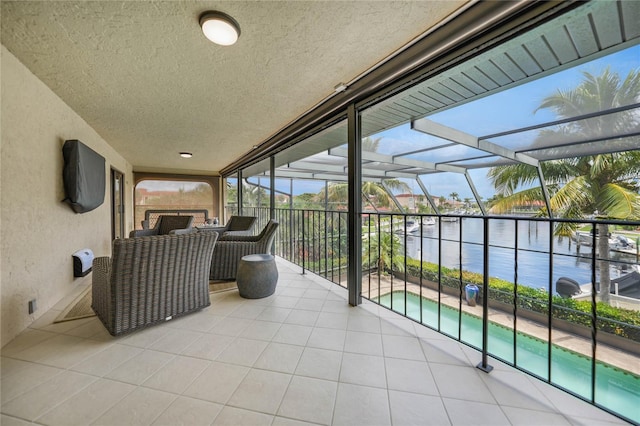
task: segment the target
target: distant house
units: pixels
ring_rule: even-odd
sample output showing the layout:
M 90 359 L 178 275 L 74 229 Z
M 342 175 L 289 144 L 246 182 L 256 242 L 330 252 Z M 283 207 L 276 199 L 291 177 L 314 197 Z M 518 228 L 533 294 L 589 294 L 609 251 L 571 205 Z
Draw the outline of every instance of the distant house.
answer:
M 399 194 L 395 196 L 401 206 L 408 211 L 414 211 L 419 205 L 424 204 L 428 204 L 428 201 L 425 195 L 419 194 L 412 194 Z

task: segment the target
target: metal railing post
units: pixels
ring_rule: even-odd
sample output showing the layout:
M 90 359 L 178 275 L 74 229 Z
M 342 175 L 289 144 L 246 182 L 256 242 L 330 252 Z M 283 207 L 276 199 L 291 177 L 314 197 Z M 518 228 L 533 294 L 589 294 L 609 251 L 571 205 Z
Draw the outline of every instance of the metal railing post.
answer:
M 302 259 L 302 273 L 304 276 L 305 272 L 305 237 L 304 239 L 305 233 L 305 211 L 301 209 L 301 221 L 302 233 L 300 234 L 302 251 L 301 255 Z
M 518 234 L 519 221 L 516 218 L 515 223 L 515 233 L 514 256 L 514 277 L 513 310 L 514 321 L 513 326 L 513 364 L 517 366 L 517 332 L 518 302 L 518 246 L 519 248 L 518 239 L 519 232 Z
M 483 232 L 484 236 L 483 247 L 484 254 L 483 259 L 483 307 L 482 330 L 482 361 L 477 366 L 477 368 L 487 373 L 491 372 L 494 368 L 488 364 L 488 312 L 489 290 L 489 220 L 487 217 L 483 217 L 483 223 L 484 227 Z
M 554 221 L 551 219 L 549 229 L 549 251 L 550 255 L 549 262 L 549 278 L 548 282 L 549 286 L 548 297 L 548 328 L 547 339 L 548 343 L 547 348 L 548 357 L 547 376 L 547 381 L 551 384 L 552 364 L 552 342 L 553 306 L 553 293 L 552 289 L 553 283 L 553 275 L 554 267 L 553 263 L 554 247 Z
M 597 239 L 597 223 L 592 223 L 592 254 L 591 277 L 592 286 L 591 293 L 592 298 L 591 309 L 591 335 L 592 341 L 591 386 L 591 402 L 595 403 L 596 375 L 596 360 L 597 338 L 597 304 L 596 269 L 598 265 L 597 258 L 598 254 L 597 247 L 598 242 Z M 607 235 L 600 235 L 600 238 L 607 238 Z M 598 255 L 602 258 L 602 252 Z M 601 287 L 599 291 L 603 291 Z

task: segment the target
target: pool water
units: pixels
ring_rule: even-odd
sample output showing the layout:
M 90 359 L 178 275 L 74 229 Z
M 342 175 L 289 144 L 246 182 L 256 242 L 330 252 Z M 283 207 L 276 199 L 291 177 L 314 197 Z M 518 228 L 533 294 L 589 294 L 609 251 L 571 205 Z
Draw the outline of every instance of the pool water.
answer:
M 548 347 L 547 342 L 519 332 L 514 335 L 513 330 L 489 321 L 488 353 L 495 357 L 517 365 L 518 367 L 544 379 L 548 379 Z M 614 367 L 601 362 L 596 362 L 596 375 L 594 400 L 598 404 L 631 420 L 636 423 L 640 423 L 640 376 Z M 591 358 L 555 345 L 551 345 L 551 382 L 589 400 L 591 399 L 592 369 Z M 441 304 L 440 331 L 456 338 L 460 327 L 460 340 L 478 348 L 482 347 L 482 319 L 463 312 L 460 323 L 459 311 Z M 431 300 L 422 297 L 422 323 L 437 329 L 438 323 L 438 304 Z M 415 320 L 420 321 L 420 296 L 412 293 L 406 293 L 406 315 Z M 393 310 L 405 314 L 405 292 L 393 292 Z M 379 303 L 387 308 L 391 307 L 391 294 L 381 296 Z M 514 361 L 514 337 L 516 342 Z

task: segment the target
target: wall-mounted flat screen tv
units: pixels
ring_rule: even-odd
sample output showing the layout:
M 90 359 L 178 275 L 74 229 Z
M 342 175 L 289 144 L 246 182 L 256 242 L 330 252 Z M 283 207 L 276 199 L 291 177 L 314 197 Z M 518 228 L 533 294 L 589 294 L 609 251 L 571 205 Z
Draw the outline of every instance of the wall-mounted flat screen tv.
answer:
M 106 159 L 78 140 L 66 140 L 63 146 L 64 167 L 63 172 L 63 178 L 66 198 L 63 201 L 67 202 L 76 213 L 84 213 L 93 210 L 99 206 L 104 202 L 105 192 L 105 160 Z

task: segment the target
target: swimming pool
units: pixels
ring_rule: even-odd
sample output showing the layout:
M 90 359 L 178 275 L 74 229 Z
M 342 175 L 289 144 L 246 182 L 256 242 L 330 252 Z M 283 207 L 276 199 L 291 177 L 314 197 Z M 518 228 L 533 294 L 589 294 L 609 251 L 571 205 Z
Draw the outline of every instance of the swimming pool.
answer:
M 598 361 L 596 365 L 595 396 L 596 403 L 635 422 L 640 424 L 640 376 Z M 519 332 L 514 336 L 513 330 L 489 321 L 488 351 L 491 355 L 514 364 L 514 337 L 518 367 L 542 378 L 548 378 L 548 347 L 547 342 Z M 551 348 L 551 382 L 586 398 L 591 399 L 592 368 L 591 358 L 553 344 Z M 482 347 L 482 319 L 463 312 L 459 324 L 459 311 L 441 304 L 440 331 L 456 337 L 460 326 L 460 340 L 478 348 Z M 434 301 L 422 297 L 422 322 L 437 329 L 438 305 Z M 407 317 L 420 321 L 420 295 L 406 292 Z M 393 293 L 393 310 L 405 314 L 405 292 L 399 291 Z M 391 307 L 391 294 L 381 296 L 379 303 L 387 308 Z

